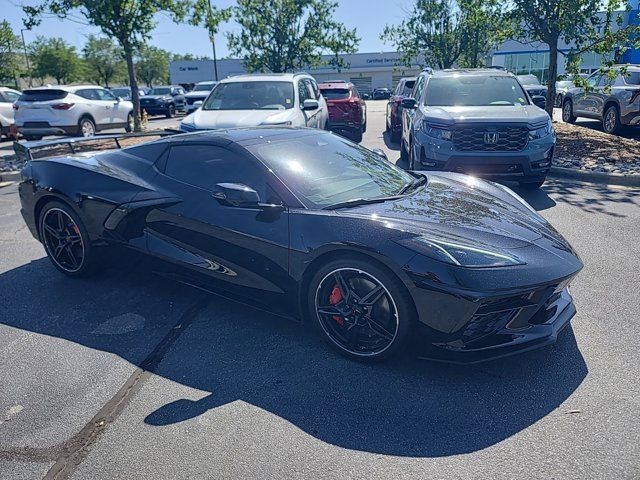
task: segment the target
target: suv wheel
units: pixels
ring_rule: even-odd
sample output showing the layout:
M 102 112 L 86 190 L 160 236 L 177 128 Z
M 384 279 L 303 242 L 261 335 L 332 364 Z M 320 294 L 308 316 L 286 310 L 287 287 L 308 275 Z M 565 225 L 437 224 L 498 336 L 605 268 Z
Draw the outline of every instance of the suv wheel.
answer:
M 562 110 L 562 118 L 564 122 L 569 123 L 575 123 L 576 119 L 576 118 L 573 113 L 572 100 L 568 99 L 564 101 L 564 102 Z
M 617 107 L 611 104 L 605 111 L 602 122 L 604 131 L 610 134 L 614 134 L 618 133 L 621 129 L 622 125 L 621 124 L 619 112 Z
M 132 113 L 129 113 L 127 117 L 127 122 L 125 126 L 125 131 L 128 133 L 132 132 L 134 129 L 134 118 Z
M 172 103 L 168 108 L 165 114 L 166 118 L 173 118 L 175 115 L 175 107 Z
M 91 119 L 87 117 L 82 117 L 79 122 L 79 129 L 78 134 L 82 137 L 93 137 L 95 134 L 96 128 L 94 123 Z

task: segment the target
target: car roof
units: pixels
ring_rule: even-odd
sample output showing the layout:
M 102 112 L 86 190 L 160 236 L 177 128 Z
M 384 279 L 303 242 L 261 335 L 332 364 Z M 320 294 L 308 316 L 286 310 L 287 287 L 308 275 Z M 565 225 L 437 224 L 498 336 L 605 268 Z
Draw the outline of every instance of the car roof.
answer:
M 501 69 L 487 68 L 467 69 L 462 68 L 458 69 L 451 69 L 435 70 L 428 72 L 424 72 L 430 75 L 436 77 L 447 77 L 457 75 L 465 75 L 472 76 L 470 75 L 484 76 L 482 75 L 491 76 L 514 76 L 510 72 Z
M 33 87 L 28 89 L 30 91 L 62 90 L 70 93 L 74 93 L 79 90 L 91 88 L 104 89 L 104 88 L 98 85 L 84 84 L 86 85 L 49 85 L 37 87 Z
M 327 131 L 304 127 L 294 127 L 265 126 L 261 127 L 243 127 L 195 132 L 172 135 L 153 141 L 154 142 L 179 143 L 183 144 L 188 143 L 213 142 L 226 144 L 231 143 L 236 143 L 244 146 L 259 143 L 264 143 L 270 141 L 312 135 L 332 135 Z
M 318 86 L 320 89 L 325 88 L 347 88 L 352 85 L 350 82 L 342 81 L 336 81 L 332 82 L 327 82 L 319 83 Z
M 207 85 L 219 83 L 218 81 L 200 81 L 202 82 L 198 82 L 194 85 Z
M 7 87 L 1 87 L 0 85 L 0 91 L 9 91 L 17 93 L 21 93 L 18 90 Z
M 310 74 L 302 73 L 258 73 L 256 74 L 244 74 L 228 77 L 220 81 L 220 83 L 227 83 L 249 81 L 292 81 L 298 77 L 306 77 L 311 78 Z

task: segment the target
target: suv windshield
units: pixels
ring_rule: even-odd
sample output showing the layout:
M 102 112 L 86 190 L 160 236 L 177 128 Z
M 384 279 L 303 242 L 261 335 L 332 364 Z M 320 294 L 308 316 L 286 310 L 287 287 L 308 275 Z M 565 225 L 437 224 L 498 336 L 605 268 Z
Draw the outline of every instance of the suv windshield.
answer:
M 320 88 L 321 93 L 325 98 L 329 100 L 336 99 L 344 99 L 349 98 L 350 92 L 348 88 Z
M 336 135 L 314 133 L 285 140 L 253 145 L 246 147 L 271 168 L 279 178 L 314 207 L 321 208 L 355 199 L 373 199 L 396 195 L 408 183 L 415 179 L 403 170 L 363 147 L 352 143 Z
M 215 85 L 216 84 L 198 84 L 200 85 L 195 85 L 192 91 L 211 91 Z
M 209 96 L 201 110 L 254 110 L 259 109 L 280 110 L 292 108 L 294 104 L 294 91 L 292 82 L 278 81 L 249 81 L 245 82 L 219 83 Z
M 459 75 L 443 77 L 432 77 L 427 84 L 424 106 L 495 106 L 518 105 L 527 105 L 528 101 L 523 89 L 514 77 L 508 76 L 476 75 Z
M 521 75 L 517 76 L 517 79 L 524 85 L 541 85 L 540 81 L 539 80 L 535 75 L 530 74 L 528 75 Z
M 148 94 L 149 95 L 167 95 L 171 94 L 171 88 L 165 87 L 155 87 L 157 88 L 152 88 Z

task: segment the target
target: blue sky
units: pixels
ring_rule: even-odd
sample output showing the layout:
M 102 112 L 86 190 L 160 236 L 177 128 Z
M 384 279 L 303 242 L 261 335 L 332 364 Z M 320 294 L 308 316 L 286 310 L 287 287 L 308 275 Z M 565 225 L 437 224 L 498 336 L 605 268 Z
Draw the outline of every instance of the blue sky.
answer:
M 378 38 L 386 23 L 400 23 L 404 13 L 411 4 L 409 0 L 340 0 L 335 17 L 349 28 L 356 28 L 361 39 L 358 51 L 367 52 L 392 51 L 394 47 L 385 44 Z M 205 29 L 181 25 L 177 25 L 163 15 L 157 17 L 158 24 L 149 43 L 153 45 L 176 53 L 212 56 L 210 44 Z M 94 33 L 100 33 L 97 29 L 68 20 L 64 21 L 54 18 L 46 18 L 40 26 L 31 31 L 25 31 L 25 39 L 28 43 L 38 35 L 62 37 L 66 41 L 80 49 L 84 44 L 88 35 Z M 7 19 L 17 34 L 23 26 L 22 22 L 23 14 L 21 5 L 38 3 L 30 0 L 0 0 L 0 19 Z M 224 31 L 235 31 L 238 27 L 233 23 L 222 24 L 220 33 L 216 36 L 216 46 L 219 59 L 227 55 L 228 51 Z M 235 0 L 212 0 L 212 4 L 221 7 L 235 5 Z

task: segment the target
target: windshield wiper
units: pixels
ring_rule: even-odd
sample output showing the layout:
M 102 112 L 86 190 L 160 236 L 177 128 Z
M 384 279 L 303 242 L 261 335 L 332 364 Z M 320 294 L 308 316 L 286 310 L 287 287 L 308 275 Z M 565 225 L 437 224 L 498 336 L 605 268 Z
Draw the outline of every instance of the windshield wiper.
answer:
M 398 195 L 381 197 L 371 198 L 358 198 L 352 199 L 342 202 L 340 202 L 323 207 L 322 209 L 328 210 L 342 208 L 352 207 L 370 204 L 378 203 L 382 203 L 386 201 L 396 200 L 402 197 Z
M 402 187 L 398 193 L 398 195 L 401 195 L 405 193 L 412 188 L 419 186 L 423 184 L 427 181 L 427 177 L 423 175 L 420 175 L 420 177 L 413 180 L 407 183 Z

